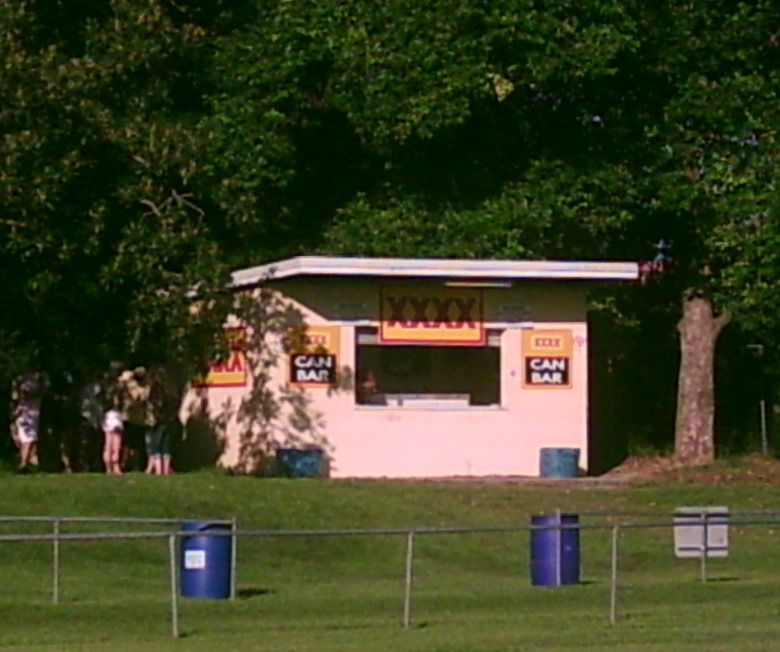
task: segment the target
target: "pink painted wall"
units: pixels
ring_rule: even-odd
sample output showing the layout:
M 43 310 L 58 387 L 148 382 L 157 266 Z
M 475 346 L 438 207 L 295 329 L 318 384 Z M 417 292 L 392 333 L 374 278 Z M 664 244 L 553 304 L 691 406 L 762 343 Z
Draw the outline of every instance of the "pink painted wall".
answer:
M 580 449 L 580 467 L 587 470 L 587 338 L 585 285 L 577 282 L 516 282 L 511 289 L 484 289 L 484 320 L 487 328 L 504 329 L 501 338 L 501 407 L 467 407 L 447 409 L 400 408 L 356 405 L 353 382 L 355 365 L 355 326 L 377 325 L 380 280 L 357 278 L 295 278 L 276 282 L 274 288 L 283 308 L 275 312 L 294 322 L 300 318 L 309 326 L 340 325 L 339 388 L 291 388 L 281 334 L 277 329 L 264 335 L 265 349 L 249 351 L 250 379 L 246 388 L 211 388 L 187 394 L 181 414 L 185 422 L 198 410 L 215 422 L 214 431 L 224 449 L 219 463 L 248 470 L 265 455 L 272 455 L 277 446 L 320 446 L 327 452 L 331 477 L 444 477 L 449 476 L 538 475 L 541 447 L 572 447 Z M 529 328 L 571 330 L 573 339 L 571 362 L 572 385 L 570 389 L 522 388 L 522 331 Z M 276 407 L 259 417 L 249 406 L 260 396 Z M 424 281 L 435 291 L 442 281 Z M 256 380 L 264 369 L 269 375 L 262 383 Z M 258 453 L 247 462 L 247 449 Z

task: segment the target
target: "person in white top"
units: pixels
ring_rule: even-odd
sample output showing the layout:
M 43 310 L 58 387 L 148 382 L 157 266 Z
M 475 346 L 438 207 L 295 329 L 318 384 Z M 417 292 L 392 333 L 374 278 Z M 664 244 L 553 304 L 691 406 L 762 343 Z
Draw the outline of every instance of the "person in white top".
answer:
M 18 378 L 14 391 L 15 404 L 14 409 L 14 422 L 15 432 L 20 454 L 20 461 L 19 468 L 21 472 L 27 472 L 35 462 L 38 437 L 41 406 L 41 393 L 43 389 L 43 381 L 41 375 L 36 373 L 29 373 Z
M 102 423 L 105 439 L 103 456 L 106 472 L 112 474 L 122 474 L 121 460 L 123 431 L 124 433 L 123 421 L 121 413 L 115 409 L 110 409 L 105 412 Z

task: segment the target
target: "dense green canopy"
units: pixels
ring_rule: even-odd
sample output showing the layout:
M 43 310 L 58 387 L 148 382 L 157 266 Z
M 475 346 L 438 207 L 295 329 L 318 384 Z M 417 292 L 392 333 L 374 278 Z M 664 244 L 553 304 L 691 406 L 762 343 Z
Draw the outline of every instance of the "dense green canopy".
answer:
M 225 300 L 196 315 L 189 309 L 194 288 L 202 297 L 219 299 L 230 268 L 312 251 L 361 255 L 617 259 L 656 260 L 643 284 L 601 299 L 627 322 L 672 326 L 692 300 L 704 301 L 716 326 L 709 330 L 712 348 L 727 314 L 772 356 L 776 342 L 780 269 L 775 169 L 780 121 L 780 7 L 770 1 L 628 2 L 621 0 L 520 0 L 416 2 L 409 0 L 112 0 L 0 0 L 0 280 L 2 288 L 0 376 L 32 365 L 87 374 L 115 359 L 195 359 L 226 311 Z M 703 377 L 695 385 L 712 394 Z

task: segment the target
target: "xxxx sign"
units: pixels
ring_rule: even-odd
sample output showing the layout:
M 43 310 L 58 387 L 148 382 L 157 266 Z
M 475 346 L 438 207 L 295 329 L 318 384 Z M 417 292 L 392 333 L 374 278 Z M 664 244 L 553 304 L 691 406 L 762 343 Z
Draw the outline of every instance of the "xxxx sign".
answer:
M 242 328 L 230 328 L 226 331 L 228 347 L 228 353 L 226 359 L 214 361 L 210 364 L 206 374 L 195 380 L 195 386 L 208 387 L 245 387 L 247 382 L 246 329 Z
M 420 343 L 462 345 L 482 345 L 485 341 L 483 318 L 482 293 L 478 290 L 461 289 L 400 287 L 396 288 L 383 288 L 380 293 L 380 341 L 384 343 Z

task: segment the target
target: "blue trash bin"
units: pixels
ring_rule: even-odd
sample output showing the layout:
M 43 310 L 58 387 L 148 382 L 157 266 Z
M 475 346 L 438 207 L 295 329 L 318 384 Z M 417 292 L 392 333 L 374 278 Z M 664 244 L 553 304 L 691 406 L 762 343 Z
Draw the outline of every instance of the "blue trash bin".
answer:
M 180 551 L 181 596 L 191 598 L 225 599 L 231 597 L 233 536 L 194 534 L 182 537 Z M 190 521 L 182 523 L 182 530 L 196 532 L 223 531 L 232 532 L 232 525 L 228 523 L 198 521 Z
M 542 448 L 540 452 L 540 476 L 544 478 L 575 478 L 578 474 L 579 466 L 580 448 Z
M 295 478 L 306 477 L 316 477 L 322 474 L 323 452 L 321 449 L 305 449 L 281 448 L 277 450 L 276 455 L 279 466 L 284 475 Z
M 531 532 L 530 555 L 531 579 L 533 586 L 554 586 L 578 584 L 580 580 L 580 541 L 577 515 L 558 513 L 532 516 L 531 522 L 532 528 Z M 558 529 L 559 525 L 570 526 Z

